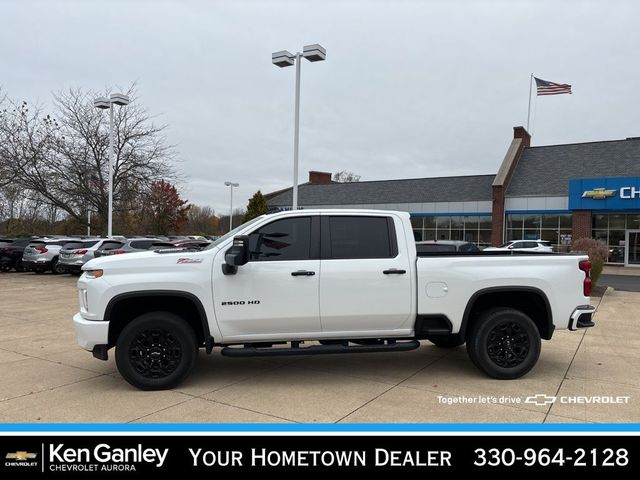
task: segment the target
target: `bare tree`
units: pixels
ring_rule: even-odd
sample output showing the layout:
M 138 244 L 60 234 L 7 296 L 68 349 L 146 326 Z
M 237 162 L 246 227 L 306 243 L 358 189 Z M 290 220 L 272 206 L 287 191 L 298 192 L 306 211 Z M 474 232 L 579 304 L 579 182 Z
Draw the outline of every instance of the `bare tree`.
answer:
M 86 221 L 86 210 L 97 212 L 97 216 L 106 224 L 108 205 L 109 117 L 93 106 L 93 99 L 100 95 L 95 92 L 72 89 L 54 95 L 55 116 L 45 115 L 39 107 L 31 108 L 24 102 L 7 110 L 0 122 L 0 157 L 6 169 L 13 172 L 13 180 L 30 192 L 35 193 L 50 205 L 82 223 Z M 155 180 L 168 179 L 175 181 L 178 176 L 171 163 L 174 158 L 173 148 L 167 143 L 163 132 L 166 126 L 154 124 L 153 119 L 136 97 L 135 85 L 126 91 L 133 100 L 128 106 L 114 110 L 114 219 L 122 212 L 123 208 L 131 208 L 131 199 L 141 196 Z
M 216 233 L 219 219 L 215 215 L 215 211 L 209 206 L 204 206 L 192 205 L 188 212 L 188 225 L 186 230 L 189 234 L 204 235 L 211 235 Z
M 360 181 L 361 176 L 346 170 L 338 172 L 333 175 L 333 181 L 340 183 L 351 183 Z

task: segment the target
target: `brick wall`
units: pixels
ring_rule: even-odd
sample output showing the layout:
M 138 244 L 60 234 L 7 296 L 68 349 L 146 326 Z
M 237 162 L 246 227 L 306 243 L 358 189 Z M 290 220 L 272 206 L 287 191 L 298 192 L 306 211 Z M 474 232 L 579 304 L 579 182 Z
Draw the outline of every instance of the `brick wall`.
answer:
M 503 243 L 504 219 L 504 186 L 493 186 L 492 191 L 492 235 L 491 240 L 492 246 L 498 246 Z
M 314 184 L 332 184 L 332 174 L 328 172 L 313 171 L 309 171 L 309 183 Z
M 519 145 L 512 162 L 507 171 L 504 181 L 501 186 L 494 184 L 492 188 L 492 236 L 491 241 L 493 246 L 500 246 L 504 241 L 504 198 L 505 192 L 509 185 L 511 178 L 524 149 L 530 146 L 531 141 L 531 137 L 524 127 L 518 126 L 514 128 L 514 139 L 522 139 Z
M 580 238 L 592 238 L 592 215 L 590 210 L 577 210 L 572 212 L 572 242 Z

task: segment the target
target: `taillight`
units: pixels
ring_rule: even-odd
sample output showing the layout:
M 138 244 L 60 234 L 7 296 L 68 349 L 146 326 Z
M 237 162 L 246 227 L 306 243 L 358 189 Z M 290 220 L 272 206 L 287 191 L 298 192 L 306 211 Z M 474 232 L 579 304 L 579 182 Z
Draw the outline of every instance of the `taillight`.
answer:
M 77 250 L 73 251 L 73 254 L 76 255 L 83 255 L 87 253 L 89 251 L 85 249 L 81 249 L 83 250 Z
M 38 254 L 43 254 L 49 251 L 48 250 L 46 247 L 35 247 L 35 251 L 36 250 L 40 253 Z
M 583 283 L 583 296 L 590 296 L 592 291 L 592 282 L 590 277 L 591 263 L 589 260 L 581 260 L 579 263 L 579 269 L 585 273 L 585 277 Z
M 122 250 L 113 250 L 109 253 L 113 255 L 122 254 L 126 253 L 126 251 Z

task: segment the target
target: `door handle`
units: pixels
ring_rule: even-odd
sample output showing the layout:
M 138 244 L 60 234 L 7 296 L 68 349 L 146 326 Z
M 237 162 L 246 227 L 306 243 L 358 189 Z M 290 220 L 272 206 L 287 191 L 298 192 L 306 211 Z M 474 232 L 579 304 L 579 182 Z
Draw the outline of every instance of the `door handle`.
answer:
M 398 269 L 392 268 L 394 269 L 388 269 L 383 271 L 383 274 L 387 275 L 392 274 L 406 274 L 406 270 L 402 269 Z
M 313 271 L 300 270 L 292 272 L 291 271 L 291 275 L 294 276 L 314 276 L 315 274 L 315 272 Z

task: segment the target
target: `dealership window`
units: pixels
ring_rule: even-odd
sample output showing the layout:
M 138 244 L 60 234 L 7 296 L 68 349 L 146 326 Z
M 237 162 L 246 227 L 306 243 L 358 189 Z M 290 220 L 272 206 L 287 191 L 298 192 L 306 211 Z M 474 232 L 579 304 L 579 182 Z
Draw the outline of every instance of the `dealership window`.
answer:
M 540 239 L 551 242 L 555 250 L 560 251 L 564 251 L 568 250 L 571 240 L 572 225 L 571 214 L 526 213 L 528 214 L 506 214 L 506 240 L 536 240 Z
M 625 243 L 625 230 L 635 230 L 640 229 L 640 214 L 594 214 L 592 217 L 592 234 L 593 238 L 603 241 L 608 245 L 609 251 L 609 263 L 624 263 Z
M 442 216 L 412 216 L 411 221 L 413 230 L 416 241 L 451 240 L 462 240 L 472 242 L 480 246 L 490 246 L 491 242 L 491 237 L 492 217 L 489 215 L 473 215 L 453 216 L 446 215 Z

